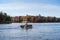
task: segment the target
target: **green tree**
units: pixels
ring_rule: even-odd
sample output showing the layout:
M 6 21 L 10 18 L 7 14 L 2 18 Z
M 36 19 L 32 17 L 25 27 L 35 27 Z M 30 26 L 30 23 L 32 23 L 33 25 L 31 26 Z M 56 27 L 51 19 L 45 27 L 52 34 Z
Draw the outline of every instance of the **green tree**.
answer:
M 6 14 L 8 13 L 3 13 L 1 10 L 0 15 L 0 23 L 3 23 L 7 21 L 11 21 L 11 17 Z

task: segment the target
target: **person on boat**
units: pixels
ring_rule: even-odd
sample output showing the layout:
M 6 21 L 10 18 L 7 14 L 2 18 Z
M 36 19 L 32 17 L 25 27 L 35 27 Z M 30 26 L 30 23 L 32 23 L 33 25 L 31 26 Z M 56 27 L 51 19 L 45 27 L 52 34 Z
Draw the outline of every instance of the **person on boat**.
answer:
M 28 23 L 27 25 L 27 21 L 24 27 L 26 30 Z
M 27 21 L 25 25 L 27 26 L 27 24 L 28 26 Z

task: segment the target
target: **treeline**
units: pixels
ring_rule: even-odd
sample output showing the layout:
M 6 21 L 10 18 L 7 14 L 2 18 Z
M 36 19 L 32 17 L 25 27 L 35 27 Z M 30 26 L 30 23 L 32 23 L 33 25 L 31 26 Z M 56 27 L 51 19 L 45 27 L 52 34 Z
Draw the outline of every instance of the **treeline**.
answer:
M 50 22 L 60 22 L 60 18 L 48 16 L 48 17 L 43 16 L 39 15 L 37 16 L 27 16 L 27 20 L 28 22 L 39 23 Z
M 16 23 L 25 21 L 33 23 L 38 23 L 51 22 L 60 22 L 60 18 L 48 16 L 49 17 L 41 16 L 40 14 L 37 16 L 32 16 L 28 15 L 26 16 L 22 16 L 12 17 L 8 15 L 6 15 L 8 14 L 4 12 L 0 12 L 0 24 L 3 23 L 7 23 L 16 22 L 18 22 Z
M 10 23 L 11 22 L 11 18 L 8 14 L 7 16 L 7 13 L 1 11 L 0 14 L 0 23 Z
M 32 23 L 43 23 L 46 22 L 44 23 L 53 22 L 60 22 L 60 18 L 48 16 L 49 17 L 41 16 L 42 15 L 34 16 L 28 15 L 26 16 L 22 16 L 12 17 L 12 22 L 18 22 L 16 23 L 21 22 L 25 22 L 26 21 Z

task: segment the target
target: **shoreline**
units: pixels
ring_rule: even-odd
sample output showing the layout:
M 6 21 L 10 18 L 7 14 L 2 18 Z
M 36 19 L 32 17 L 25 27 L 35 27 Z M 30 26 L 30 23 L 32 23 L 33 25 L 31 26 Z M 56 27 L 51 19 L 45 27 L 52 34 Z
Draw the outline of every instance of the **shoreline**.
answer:
M 24 22 L 3 22 L 5 23 L 0 23 L 1 24 L 6 24 L 17 23 L 26 23 Z M 60 22 L 27 22 L 30 23 L 60 23 Z

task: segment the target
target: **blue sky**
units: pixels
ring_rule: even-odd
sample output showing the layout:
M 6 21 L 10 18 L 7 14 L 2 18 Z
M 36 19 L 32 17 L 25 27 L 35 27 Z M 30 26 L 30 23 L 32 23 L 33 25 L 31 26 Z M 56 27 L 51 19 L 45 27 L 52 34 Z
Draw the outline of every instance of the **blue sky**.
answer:
M 53 16 L 60 17 L 60 0 L 0 0 L 0 11 L 6 12 L 8 15 L 13 16 L 20 16 L 28 14 L 29 15 L 37 15 L 41 14 L 43 16 Z

